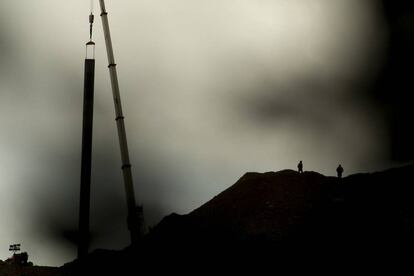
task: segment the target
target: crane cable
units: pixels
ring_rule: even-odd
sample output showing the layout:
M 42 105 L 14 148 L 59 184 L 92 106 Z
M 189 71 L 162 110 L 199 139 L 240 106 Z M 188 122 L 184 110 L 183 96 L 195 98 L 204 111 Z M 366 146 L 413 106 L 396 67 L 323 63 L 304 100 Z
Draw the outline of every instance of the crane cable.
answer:
M 93 26 L 94 20 L 94 13 L 93 15 L 94 8 L 94 4 L 93 0 L 90 0 L 90 13 L 89 17 L 90 29 L 90 40 L 92 41 Z

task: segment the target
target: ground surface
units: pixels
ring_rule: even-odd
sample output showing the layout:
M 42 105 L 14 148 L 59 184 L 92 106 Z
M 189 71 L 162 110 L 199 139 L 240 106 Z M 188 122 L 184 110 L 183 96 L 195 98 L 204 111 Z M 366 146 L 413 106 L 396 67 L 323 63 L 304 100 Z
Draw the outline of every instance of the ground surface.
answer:
M 49 267 L 29 266 L 18 266 L 14 265 L 0 264 L 0 275 L 3 276 L 55 276 L 63 275 L 60 273 L 58 268 Z
M 185 215 L 172 214 L 164 218 L 144 239 L 137 247 L 132 247 L 119 251 L 97 250 L 81 261 L 77 260 L 67 264 L 58 269 L 37 267 L 19 268 L 0 266 L 0 275 L 129 275 L 152 274 L 166 270 L 172 273 L 186 271 L 193 275 L 206 270 L 212 272 L 225 269 L 231 272 L 245 272 L 247 268 L 254 268 L 256 275 L 258 268 L 279 268 L 293 260 L 295 264 L 289 268 L 299 267 L 311 259 L 313 266 L 322 261 L 323 266 L 337 262 L 343 267 L 349 266 L 357 256 L 361 258 L 363 264 L 367 264 L 370 257 L 375 257 L 377 263 L 384 257 L 388 263 L 392 256 L 397 256 L 403 252 L 411 252 L 414 247 L 414 165 L 380 172 L 352 175 L 342 179 L 327 177 L 315 172 L 300 173 L 291 170 L 263 173 L 247 173 L 232 186 L 189 214 Z

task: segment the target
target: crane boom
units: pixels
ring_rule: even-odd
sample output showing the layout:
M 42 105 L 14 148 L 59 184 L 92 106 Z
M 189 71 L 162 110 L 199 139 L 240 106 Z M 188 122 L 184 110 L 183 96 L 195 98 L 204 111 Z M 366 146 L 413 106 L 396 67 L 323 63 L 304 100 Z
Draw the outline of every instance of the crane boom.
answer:
M 109 65 L 108 65 L 110 76 L 115 109 L 116 119 L 121 155 L 123 177 L 127 201 L 128 215 L 127 222 L 132 244 L 135 244 L 139 239 L 141 235 L 140 227 L 138 219 L 137 208 L 135 198 L 131 167 L 128 149 L 127 139 L 123 113 L 122 108 L 116 67 L 108 19 L 108 13 L 107 13 L 104 0 L 99 0 L 101 11 L 101 16 Z

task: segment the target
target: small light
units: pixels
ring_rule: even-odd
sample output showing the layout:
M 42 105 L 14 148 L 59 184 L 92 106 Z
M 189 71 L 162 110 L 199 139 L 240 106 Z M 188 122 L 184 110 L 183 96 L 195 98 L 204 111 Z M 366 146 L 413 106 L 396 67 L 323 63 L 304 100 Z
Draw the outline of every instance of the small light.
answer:
M 89 41 L 86 45 L 86 59 L 95 59 L 95 43 L 93 41 Z

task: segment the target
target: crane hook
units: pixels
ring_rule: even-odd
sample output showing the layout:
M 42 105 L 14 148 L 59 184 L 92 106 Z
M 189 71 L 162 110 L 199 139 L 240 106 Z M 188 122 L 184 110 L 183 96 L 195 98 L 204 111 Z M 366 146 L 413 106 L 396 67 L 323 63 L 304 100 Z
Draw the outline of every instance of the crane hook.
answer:
M 90 40 L 92 40 L 93 25 L 94 21 L 94 16 L 92 12 L 89 16 L 90 30 Z
M 90 0 L 90 13 L 89 17 L 90 29 L 90 40 L 92 41 L 93 26 L 94 20 L 94 0 Z

